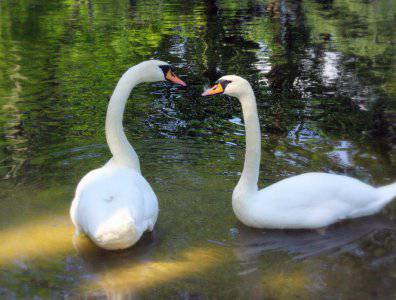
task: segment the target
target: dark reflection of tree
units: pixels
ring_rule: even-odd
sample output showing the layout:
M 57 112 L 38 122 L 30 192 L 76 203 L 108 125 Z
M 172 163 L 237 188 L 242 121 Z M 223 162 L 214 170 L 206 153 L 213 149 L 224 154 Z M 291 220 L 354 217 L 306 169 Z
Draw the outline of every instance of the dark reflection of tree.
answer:
M 294 119 L 296 123 L 302 117 L 295 114 L 296 110 L 296 106 L 302 106 L 292 100 L 301 97 L 299 92 L 294 85 L 296 79 L 300 74 L 299 62 L 304 53 L 304 46 L 306 45 L 308 37 L 308 31 L 305 25 L 301 2 L 297 1 L 270 1 L 266 8 L 268 14 L 274 21 L 279 24 L 279 31 L 274 33 L 274 42 L 282 47 L 283 51 L 271 57 L 272 68 L 266 76 L 268 80 L 270 89 L 273 95 L 272 99 L 271 114 L 272 126 L 268 126 L 270 130 L 279 131 L 286 131 L 291 129 L 290 119 Z
M 217 5 L 215 0 L 205 0 L 207 16 L 207 24 L 205 30 L 205 34 L 204 38 L 206 46 L 205 53 L 205 60 L 206 62 L 204 66 L 205 69 L 203 75 L 206 76 L 212 83 L 216 80 L 222 75 L 219 69 L 220 66 L 224 60 L 223 53 L 220 44 L 222 44 L 225 36 L 222 14 Z
M 284 50 L 281 57 L 275 57 L 275 64 L 267 76 L 269 80 L 271 89 L 278 94 L 282 94 L 287 97 L 300 97 L 299 93 L 294 87 L 294 81 L 300 74 L 299 62 L 303 55 L 308 38 L 308 30 L 305 25 L 301 2 L 297 1 L 290 2 L 282 0 L 279 3 L 277 11 L 273 11 L 273 16 L 274 20 L 280 23 L 280 31 L 276 33 L 275 41 L 281 45 Z M 277 59 L 285 63 L 276 63 Z
M 279 20 L 281 26 L 277 42 L 281 44 L 284 51 L 280 58 L 274 56 L 272 60 L 275 64 L 268 75 L 271 89 L 284 97 L 309 98 L 319 101 L 320 106 L 312 106 L 320 109 L 314 112 L 314 119 L 325 131 L 359 133 L 366 131 L 375 137 L 391 137 L 392 124 L 387 120 L 387 108 L 391 106 L 387 96 L 380 91 L 374 91 L 370 86 L 374 82 L 381 80 L 367 67 L 379 61 L 376 57 L 365 57 L 350 55 L 349 51 L 342 52 L 344 44 L 333 45 L 332 34 L 321 27 L 321 23 L 315 24 L 310 28 L 306 27 L 306 14 L 317 14 L 325 13 L 331 20 L 339 23 L 339 35 L 362 41 L 364 35 L 370 38 L 366 21 L 354 11 L 350 11 L 333 5 L 333 1 L 316 1 L 319 5 L 320 10 L 302 10 L 303 2 L 281 1 L 275 1 L 266 6 L 274 20 Z M 312 42 L 312 30 L 320 33 L 321 41 Z M 326 69 L 332 68 L 334 73 L 330 79 L 326 78 L 324 73 Z M 358 106 L 363 106 L 367 111 L 362 110 Z M 384 61 L 388 57 L 385 51 Z M 354 20 L 352 27 L 350 20 Z M 278 59 L 282 63 L 275 63 Z
M 179 37 L 175 36 L 163 38 L 160 47 L 163 54 L 169 53 L 172 48 L 185 49 L 175 57 L 170 56 L 169 61 L 178 63 L 180 61 L 186 62 L 187 67 L 180 70 L 188 75 L 187 80 L 189 85 L 183 95 L 185 99 L 167 94 L 161 99 L 168 108 L 167 116 L 168 120 L 158 117 L 149 121 L 155 126 L 165 128 L 163 122 L 176 131 L 171 134 L 204 135 L 223 134 L 222 127 L 218 124 L 224 119 L 230 118 L 235 112 L 239 112 L 239 105 L 235 105 L 237 100 L 231 100 L 225 97 L 214 97 L 210 99 L 204 99 L 200 96 L 203 85 L 212 83 L 220 77 L 227 74 L 239 74 L 255 81 L 257 77 L 251 66 L 257 61 L 254 50 L 259 49 L 257 44 L 244 38 L 240 30 L 243 25 L 238 17 L 226 16 L 216 1 L 209 0 L 198 6 L 205 12 L 206 25 L 190 28 L 196 32 L 197 37 Z M 183 6 L 183 13 L 194 15 L 193 5 Z M 173 121 L 175 126 L 169 126 Z M 170 102 L 164 98 L 170 98 Z
M 390 123 L 386 121 L 385 113 L 388 101 L 384 99 L 384 95 L 380 93 L 380 98 L 371 105 L 368 113 L 359 109 L 356 99 L 367 84 L 365 77 L 359 78 L 360 69 L 347 67 L 351 58 L 338 52 L 331 43 L 332 35 L 325 31 L 321 33 L 322 42 L 312 43 L 310 39 L 311 32 L 307 25 L 306 16 L 307 10 L 303 10 L 303 3 L 299 1 L 290 1 L 284 0 L 267 2 L 266 11 L 273 21 L 280 23 L 279 31 L 274 33 L 276 43 L 282 46 L 283 51 L 271 57 L 272 69 L 267 75 L 271 91 L 275 94 L 273 105 L 275 116 L 273 124 L 281 129 L 287 129 L 282 124 L 283 119 L 289 119 L 295 110 L 287 111 L 287 104 L 291 99 L 312 98 L 319 101 L 320 107 L 314 105 L 313 108 L 319 108 L 314 114 L 313 119 L 327 131 L 344 131 L 353 129 L 353 132 L 369 131 L 374 136 L 389 136 Z M 356 20 L 354 27 L 364 28 L 368 26 L 353 12 L 341 11 L 333 6 L 333 1 L 318 1 L 323 12 L 333 10 L 329 17 L 336 19 L 342 14 L 345 23 L 350 19 Z M 329 83 L 324 76 L 323 70 L 329 66 L 339 71 Z M 327 61 L 330 55 L 337 55 L 337 61 Z M 350 26 L 345 24 L 344 34 L 349 34 Z M 351 78 L 358 78 L 359 82 L 352 82 Z M 322 13 L 318 11 L 311 12 L 307 13 L 316 14 Z M 316 30 L 322 30 L 319 26 Z

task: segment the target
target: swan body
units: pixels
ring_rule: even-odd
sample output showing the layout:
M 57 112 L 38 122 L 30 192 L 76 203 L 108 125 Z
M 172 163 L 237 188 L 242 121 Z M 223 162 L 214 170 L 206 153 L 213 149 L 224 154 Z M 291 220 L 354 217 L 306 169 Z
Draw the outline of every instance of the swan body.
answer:
M 203 96 L 224 93 L 238 98 L 241 104 L 245 123 L 246 139 L 246 150 L 244 167 L 239 181 L 233 192 L 232 199 L 232 206 L 235 214 L 240 221 L 248 226 L 258 228 L 301 229 L 309 229 L 322 228 L 344 219 L 361 217 L 377 213 L 396 196 L 396 182 L 385 187 L 376 188 L 348 176 L 316 172 L 303 174 L 284 179 L 261 190 L 257 188 L 261 154 L 261 136 L 255 97 L 250 84 L 243 78 L 233 75 L 221 77 L 213 88 L 203 93 Z
M 127 248 L 136 243 L 146 230 L 152 231 L 158 216 L 158 202 L 155 194 L 149 184 L 139 172 L 130 168 L 108 164 L 106 166 L 94 170 L 85 175 L 78 185 L 72 207 L 71 214 L 73 222 L 79 230 L 87 234 L 94 243 L 100 247 L 111 250 Z
M 78 185 L 70 210 L 70 215 L 78 233 L 83 232 L 99 247 L 110 250 L 123 249 L 130 247 L 137 242 L 145 231 L 152 231 L 156 222 L 158 214 L 158 200 L 150 185 L 141 174 L 138 156 L 128 141 L 124 133 L 122 122 L 122 118 L 126 102 L 133 87 L 139 83 L 168 80 L 184 85 L 182 81 L 175 76 L 167 63 L 155 60 L 151 60 L 139 64 L 129 69 L 120 79 L 111 97 L 106 116 L 106 139 L 113 156 L 103 167 L 91 171 L 82 178 Z
M 237 217 L 246 225 L 257 228 L 318 228 L 325 227 L 343 219 L 354 218 L 375 214 L 385 206 L 389 199 L 383 196 L 381 189 L 375 188 L 356 179 L 347 176 L 324 173 L 305 173 L 282 180 L 254 193 L 247 200 L 236 192 L 233 197 L 233 209 Z

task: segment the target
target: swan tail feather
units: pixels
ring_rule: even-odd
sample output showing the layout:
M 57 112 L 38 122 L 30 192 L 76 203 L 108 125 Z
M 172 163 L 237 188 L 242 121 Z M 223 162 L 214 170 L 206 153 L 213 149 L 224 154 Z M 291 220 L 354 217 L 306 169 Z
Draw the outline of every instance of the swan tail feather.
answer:
M 128 215 L 124 213 L 116 215 L 111 219 L 109 223 L 101 226 L 97 229 L 91 239 L 99 246 L 105 249 L 111 250 L 124 249 L 130 247 L 138 241 L 140 237 L 139 231 L 136 227 L 132 218 Z
M 380 200 L 383 205 L 384 206 L 390 202 L 395 198 L 396 198 L 396 182 L 382 187 L 379 187 L 378 189 L 380 193 Z

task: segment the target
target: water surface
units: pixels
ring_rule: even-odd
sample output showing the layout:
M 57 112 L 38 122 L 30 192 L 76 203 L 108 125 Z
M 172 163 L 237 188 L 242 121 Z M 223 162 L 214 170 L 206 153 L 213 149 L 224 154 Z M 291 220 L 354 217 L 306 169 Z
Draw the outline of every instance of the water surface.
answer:
M 323 232 L 307 231 L 254 230 L 241 225 L 232 214 L 231 193 L 241 173 L 244 151 L 244 128 L 238 101 L 227 97 L 200 98 L 201 90 L 222 75 L 234 73 L 248 78 L 256 92 L 263 137 L 260 188 L 289 176 L 311 171 L 323 171 L 353 176 L 373 185 L 389 184 L 396 179 L 396 133 L 395 4 L 390 0 L 368 1 L 210 1 L 110 1 L 13 1 L 0 2 L 0 161 L 0 240 L 0 297 L 5 298 L 157 298 L 196 299 L 213 298 L 288 299 L 292 298 L 389 299 L 396 297 L 396 207 L 393 203 L 378 215 L 335 225 Z M 164 83 L 145 84 L 135 88 L 126 110 L 124 123 L 127 135 L 140 157 L 143 172 L 159 197 L 160 214 L 154 234 L 145 236 L 133 249 L 119 252 L 103 252 L 84 239 L 74 239 L 68 211 L 76 184 L 86 172 L 100 166 L 110 158 L 104 135 L 104 117 L 109 97 L 120 75 L 130 66 L 151 57 L 171 62 L 189 86 L 184 89 Z

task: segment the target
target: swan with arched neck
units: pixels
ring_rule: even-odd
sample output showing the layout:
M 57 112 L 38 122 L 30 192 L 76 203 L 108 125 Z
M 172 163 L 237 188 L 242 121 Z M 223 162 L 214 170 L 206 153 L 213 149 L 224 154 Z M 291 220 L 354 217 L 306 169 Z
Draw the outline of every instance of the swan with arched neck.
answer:
M 259 176 L 261 153 L 261 136 L 260 127 L 255 96 L 251 86 L 247 80 L 235 75 L 229 75 L 220 78 L 212 88 L 204 92 L 201 96 L 206 96 L 218 94 L 226 94 L 237 98 L 241 104 L 245 126 L 246 144 L 245 160 L 242 173 L 232 195 L 232 206 L 235 214 L 240 221 L 248 226 L 258 228 L 303 229 L 312 229 L 324 227 L 344 219 L 361 217 L 377 213 L 396 196 L 396 183 L 377 188 L 364 183 L 356 179 L 346 176 L 319 172 L 307 173 L 287 178 L 273 184 L 263 189 L 259 190 L 257 185 Z
M 141 174 L 139 158 L 132 146 L 128 141 L 124 131 L 122 122 L 125 106 L 132 89 L 137 85 L 144 82 L 169 81 L 185 86 L 186 84 L 174 74 L 170 64 L 157 60 L 149 60 L 134 66 L 127 70 L 119 80 L 110 100 L 107 111 L 105 124 L 106 140 L 113 157 L 102 167 L 91 171 L 82 178 L 77 187 L 70 211 L 70 215 L 77 232 L 83 232 L 99 247 L 110 250 L 123 249 L 130 247 L 137 242 L 145 231 L 152 231 L 156 222 L 158 214 L 158 203 L 156 195 L 150 185 Z

